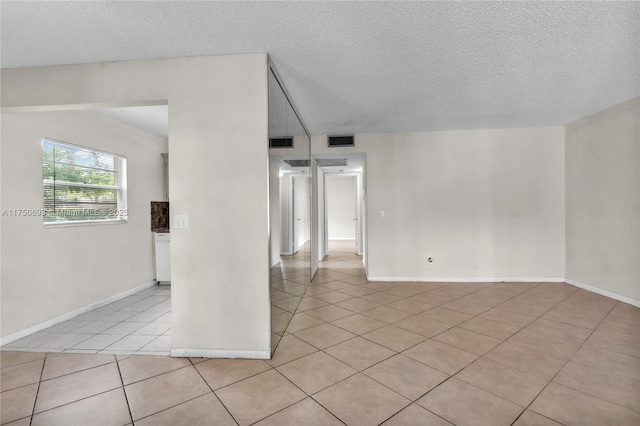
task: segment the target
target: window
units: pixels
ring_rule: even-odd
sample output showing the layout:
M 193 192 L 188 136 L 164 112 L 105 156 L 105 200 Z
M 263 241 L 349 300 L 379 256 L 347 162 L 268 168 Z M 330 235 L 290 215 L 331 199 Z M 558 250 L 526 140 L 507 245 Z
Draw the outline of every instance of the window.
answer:
M 126 208 L 126 159 L 121 156 L 45 139 L 42 141 L 43 161 L 43 188 L 44 224 L 67 223 L 86 223 L 126 221 L 128 214 Z

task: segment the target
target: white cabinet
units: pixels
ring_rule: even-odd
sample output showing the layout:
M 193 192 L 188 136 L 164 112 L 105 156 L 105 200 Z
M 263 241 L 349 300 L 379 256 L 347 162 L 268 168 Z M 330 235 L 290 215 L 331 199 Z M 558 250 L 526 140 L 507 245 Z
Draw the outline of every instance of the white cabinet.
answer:
M 155 233 L 156 279 L 159 283 L 170 284 L 171 279 L 170 262 L 170 233 Z

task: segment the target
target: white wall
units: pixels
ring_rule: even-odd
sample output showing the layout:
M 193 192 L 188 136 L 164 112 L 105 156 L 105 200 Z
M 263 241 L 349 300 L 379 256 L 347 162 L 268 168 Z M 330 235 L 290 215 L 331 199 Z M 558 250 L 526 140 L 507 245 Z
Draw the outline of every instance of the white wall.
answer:
M 167 141 L 88 111 L 66 111 L 58 112 L 2 113 L 2 119 L 2 204 L 5 209 L 42 209 L 42 141 L 44 137 L 127 156 L 128 174 L 128 222 L 124 224 L 94 226 L 44 227 L 42 217 L 27 217 L 3 216 L 2 253 L 2 337 L 7 336 L 42 322 L 152 281 L 154 277 L 152 237 L 150 230 L 150 201 L 163 200 L 163 174 L 161 153 L 167 151 Z
M 357 217 L 356 206 L 356 176 L 342 176 L 335 174 L 326 176 L 327 210 L 328 238 L 341 240 L 350 239 L 355 240 L 356 236 L 356 223 L 353 219 Z
M 268 71 L 266 53 L 147 61 L 136 61 L 2 70 L 2 109 L 69 108 L 79 104 L 98 106 L 129 106 L 145 102 L 167 101 L 169 106 L 169 131 L 171 215 L 189 215 L 189 229 L 172 230 L 171 250 L 173 333 L 172 355 L 270 357 L 270 330 L 268 212 Z
M 314 137 L 312 153 L 366 152 L 366 234 L 367 273 L 370 277 L 388 279 L 413 278 L 423 280 L 452 279 L 562 279 L 565 275 L 564 210 L 564 127 L 546 127 L 537 128 L 499 129 L 356 135 L 356 148 L 326 148 L 326 138 Z M 435 261 L 429 270 L 426 266 L 426 257 L 433 257 Z M 470 266 L 475 260 L 477 268 Z
M 573 123 L 566 127 L 566 190 L 567 196 L 566 213 L 567 277 L 571 280 L 640 301 L 640 129 L 640 97 Z

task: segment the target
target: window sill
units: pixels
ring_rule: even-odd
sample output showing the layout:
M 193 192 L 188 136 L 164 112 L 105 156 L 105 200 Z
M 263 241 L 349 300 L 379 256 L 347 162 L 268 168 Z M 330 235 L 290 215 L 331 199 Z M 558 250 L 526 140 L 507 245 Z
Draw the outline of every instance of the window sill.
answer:
M 113 220 L 73 221 L 49 222 L 45 222 L 43 227 L 47 228 L 70 227 L 87 226 L 110 225 L 116 225 L 129 223 L 127 219 L 113 219 Z

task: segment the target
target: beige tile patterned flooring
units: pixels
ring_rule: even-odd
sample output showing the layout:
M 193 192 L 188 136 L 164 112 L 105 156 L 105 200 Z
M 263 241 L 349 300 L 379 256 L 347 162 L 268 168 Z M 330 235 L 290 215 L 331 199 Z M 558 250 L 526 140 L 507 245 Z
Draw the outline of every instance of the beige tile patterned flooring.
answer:
M 184 359 L 144 355 L 1 352 L 1 424 L 140 425 L 457 425 L 640 425 L 640 309 L 561 283 L 366 283 L 360 261 L 344 244 L 335 244 L 288 326 L 271 361 Z

